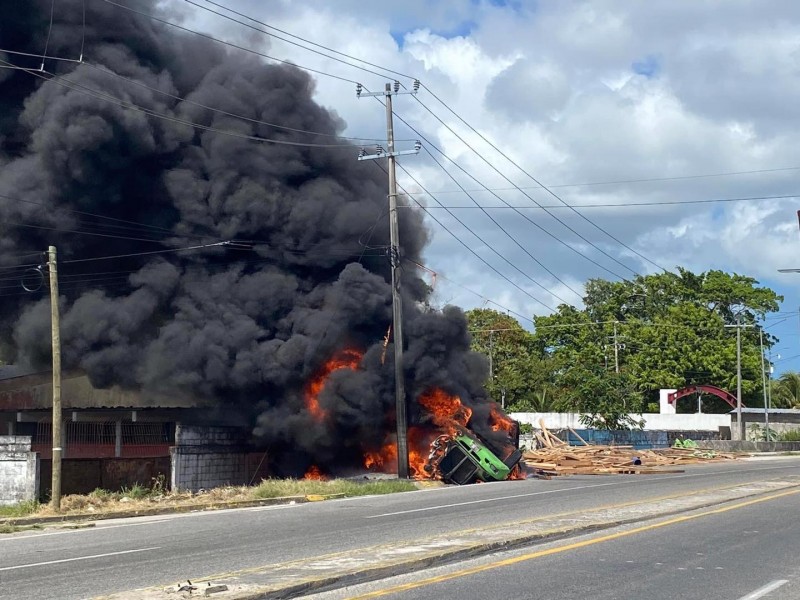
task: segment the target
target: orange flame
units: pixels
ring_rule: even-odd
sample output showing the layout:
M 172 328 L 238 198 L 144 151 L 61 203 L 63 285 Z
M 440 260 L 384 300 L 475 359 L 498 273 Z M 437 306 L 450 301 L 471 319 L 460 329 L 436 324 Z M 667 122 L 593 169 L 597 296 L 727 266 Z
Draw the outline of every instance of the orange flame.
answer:
M 496 403 L 491 406 L 490 414 L 491 424 L 491 429 L 496 432 L 501 430 L 509 433 L 513 432 L 515 426 L 514 421 L 500 411 Z
M 407 436 L 409 460 L 409 475 L 414 479 L 430 479 L 432 475 L 425 470 L 430 450 L 430 445 L 436 434 L 417 427 L 410 427 Z M 398 452 L 395 435 L 388 436 L 382 447 L 377 451 L 366 452 L 364 456 L 364 466 L 372 471 L 391 473 L 397 473 L 397 460 Z
M 527 476 L 525 471 L 521 468 L 518 463 L 511 471 L 508 477 L 509 480 L 524 480 Z
M 432 388 L 418 398 L 418 403 L 431 415 L 433 423 L 440 427 L 445 429 L 447 433 L 453 434 L 457 431 L 457 426 L 466 427 L 472 415 L 472 409 L 463 405 L 459 397 L 448 394 L 440 388 Z
M 303 477 L 304 480 L 309 480 L 324 481 L 328 480 L 328 477 L 322 473 L 320 469 L 316 465 L 312 465 L 307 471 Z
M 364 354 L 356 349 L 345 349 L 325 363 L 314 376 L 307 386 L 305 392 L 305 406 L 316 422 L 323 422 L 327 417 L 328 413 L 319 405 L 319 395 L 324 387 L 331 373 L 337 370 L 345 368 L 355 370 Z

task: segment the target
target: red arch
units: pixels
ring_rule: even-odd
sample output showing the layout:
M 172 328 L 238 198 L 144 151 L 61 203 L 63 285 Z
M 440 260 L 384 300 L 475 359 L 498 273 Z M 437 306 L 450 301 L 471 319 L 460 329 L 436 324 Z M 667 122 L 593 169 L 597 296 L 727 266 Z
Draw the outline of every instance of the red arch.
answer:
M 732 394 L 715 386 L 707 385 L 694 385 L 678 390 L 675 392 L 668 394 L 667 399 L 670 404 L 675 404 L 679 398 L 696 393 L 708 393 L 716 396 L 727 402 L 731 407 L 736 408 L 737 404 L 737 398 Z M 742 407 L 746 406 L 742 402 Z

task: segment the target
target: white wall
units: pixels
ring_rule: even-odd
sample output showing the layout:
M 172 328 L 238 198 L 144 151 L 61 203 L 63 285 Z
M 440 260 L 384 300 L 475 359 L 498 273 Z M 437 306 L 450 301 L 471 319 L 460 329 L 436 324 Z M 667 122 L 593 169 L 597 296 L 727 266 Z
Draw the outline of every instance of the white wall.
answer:
M 0 436 L 0 505 L 12 505 L 23 501 L 34 500 L 38 499 L 39 471 L 39 461 L 37 453 L 30 452 L 31 438 L 20 436 Z
M 731 427 L 731 414 L 667 414 L 647 413 L 645 414 L 630 414 L 636 420 L 645 419 L 644 430 L 679 431 L 686 430 L 709 431 L 718 431 L 720 427 Z M 510 413 L 510 417 L 522 423 L 527 423 L 539 428 L 539 420 L 543 418 L 545 425 L 548 429 L 561 429 L 569 427 L 576 429 L 587 429 L 579 422 L 580 414 L 576 413 Z

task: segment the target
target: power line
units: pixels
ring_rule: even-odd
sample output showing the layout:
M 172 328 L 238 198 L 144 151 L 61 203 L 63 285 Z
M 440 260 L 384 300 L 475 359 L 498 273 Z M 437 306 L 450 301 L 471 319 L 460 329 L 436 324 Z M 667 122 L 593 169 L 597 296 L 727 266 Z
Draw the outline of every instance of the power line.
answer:
M 344 136 L 290 127 L 253 118 L 203 104 L 157 88 L 115 72 L 104 65 L 100 66 L 85 61 L 21 52 L 0 48 L 0 52 L 15 55 L 44 58 L 81 64 L 102 74 L 110 76 L 181 102 L 255 124 L 267 126 L 287 131 L 356 142 L 378 142 L 383 140 L 377 138 Z M 399 141 L 412 142 L 416 140 L 396 140 Z M 15 67 L 24 71 L 24 67 Z
M 287 65 L 304 69 L 304 70 L 352 84 L 357 84 L 357 81 L 328 73 L 298 64 L 291 61 L 281 59 L 223 40 L 214 37 L 188 28 L 155 16 L 109 0 L 101 0 L 104 2 L 130 12 L 143 16 L 185 32 L 193 34 L 224 45 Z
M 615 185 L 633 183 L 660 182 L 723 177 L 732 176 L 781 172 L 800 170 L 800 166 L 777 168 L 704 174 L 677 176 L 645 178 L 620 180 L 574 183 L 552 184 L 546 186 L 552 189 L 557 188 L 585 187 Z M 511 191 L 537 189 L 544 189 L 540 184 L 535 186 L 522 186 L 495 188 L 485 188 L 468 190 L 472 192 L 501 191 Z M 432 193 L 441 194 L 461 193 L 461 190 L 440 190 Z M 552 205 L 558 207 L 564 205 Z M 578 208 L 582 206 L 572 205 Z
M 543 184 L 502 151 L 471 125 L 467 122 L 425 85 L 426 90 L 448 110 L 492 148 L 533 181 L 558 201 L 566 205 L 562 198 Z M 606 230 L 578 211 L 573 207 L 572 211 L 584 220 L 625 248 L 664 272 L 667 270 L 623 242 Z M 502 177 L 512 185 L 516 184 L 490 163 L 483 155 L 479 153 L 420 100 L 414 96 L 418 103 L 422 106 L 479 157 Z M 638 273 L 604 251 L 579 233 L 563 221 L 545 209 L 548 214 L 579 237 L 622 266 L 638 275 Z M 516 188 L 533 202 L 540 205 L 535 199 L 522 189 Z
M 355 65 L 346 61 L 302 45 L 298 43 L 277 35 L 270 33 L 259 28 L 199 4 L 191 0 L 183 0 L 186 2 L 201 9 L 248 28 L 267 36 L 280 40 L 308 51 L 336 61 L 346 65 L 383 78 L 394 79 L 384 74 L 361 66 Z M 270 27 L 262 22 L 227 8 L 223 7 L 222 8 L 266 27 Z M 211 2 L 208 3 L 217 6 L 222 6 Z
M 403 260 L 423 269 L 432 271 L 436 273 L 438 278 L 445 280 L 458 287 L 466 291 L 475 295 L 488 303 L 490 303 L 507 312 L 532 323 L 535 322 L 530 318 L 525 316 L 486 297 L 479 293 L 451 279 L 427 266 L 405 258 Z
M 514 209 L 514 212 L 522 216 L 541 231 L 572 250 L 584 258 L 613 275 L 624 280 L 625 278 L 608 269 L 601 264 L 584 254 L 531 219 L 522 213 L 518 209 Z M 492 217 L 485 208 L 481 208 L 475 200 L 468 195 L 478 208 L 510 238 L 529 256 L 543 268 L 566 286 L 572 291 L 577 294 L 577 292 L 564 282 L 537 259 L 513 236 Z M 460 185 L 458 182 L 447 170 L 430 152 L 427 148 L 424 148 L 429 157 L 453 180 L 456 185 Z
M 447 211 L 454 219 L 490 250 L 515 270 L 544 291 L 556 298 L 567 304 L 572 304 L 562 298 L 552 291 L 547 288 L 522 270 L 485 240 L 471 228 L 459 218 L 451 212 Z M 398 165 L 402 171 L 414 181 L 417 185 L 422 186 L 402 165 Z M 553 276 L 579 297 L 580 294 L 549 271 Z M 498 224 L 499 227 L 511 238 L 510 234 Z M 477 255 L 470 247 L 464 244 L 472 253 Z M 418 203 L 417 204 L 427 212 L 427 208 Z M 535 261 L 546 269 L 538 260 L 533 257 Z M 545 304 L 551 310 L 555 310 L 550 307 Z M 428 213 L 432 218 L 434 217 Z M 436 199 L 432 196 L 435 201 Z
M 5 64 L 17 67 L 29 74 L 37 77 L 46 81 L 51 81 L 66 88 L 104 100 L 108 101 L 121 107 L 139 112 L 168 121 L 202 130 L 221 134 L 240 139 L 273 144 L 309 148 L 322 148 L 352 150 L 351 145 L 339 144 L 321 144 L 283 140 L 239 133 L 197 123 L 169 115 L 128 102 L 73 81 L 65 77 L 46 71 L 38 71 L 31 69 L 26 69 L 0 59 Z
M 626 278 L 609 269 L 574 247 L 534 221 L 527 215 L 516 208 L 514 212 L 560 244 L 565 246 L 583 258 L 619 279 L 626 280 Z M 437 146 L 399 115 L 394 113 L 397 118 L 418 135 L 426 142 L 426 146 L 422 147 L 435 163 L 447 173 L 447 170 L 433 156 L 427 148 L 429 146 L 435 150 L 462 172 L 478 184 L 482 185 L 479 180 L 446 154 Z M 495 197 L 506 205 L 510 206 L 506 201 L 495 193 L 491 192 Z M 477 203 L 473 198 L 473 202 Z
M 426 213 L 457 241 L 489 268 L 500 276 L 513 286 L 524 294 L 551 311 L 556 312 L 554 308 L 545 303 L 534 296 L 505 275 L 497 269 L 482 257 L 472 248 L 457 235 L 453 232 L 433 215 Z M 467 228 L 475 237 L 483 242 L 489 248 L 493 250 L 491 246 L 467 227 Z M 386 172 L 382 165 L 375 162 L 376 166 Z M 397 186 L 405 193 L 405 191 L 402 185 Z M 419 205 L 422 210 L 427 212 L 424 206 Z
M 552 209 L 575 208 L 583 209 L 640 207 L 674 205 L 685 205 L 709 203 L 720 203 L 782 199 L 799 198 L 800 194 L 761 196 L 730 198 L 687 200 L 679 201 L 666 201 L 619 203 L 552 205 L 541 205 L 537 206 L 523 205 L 505 205 L 501 206 L 495 205 L 441 205 L 433 208 L 468 209 L 480 208 L 493 209 Z M 411 193 L 412 196 L 428 196 L 437 192 Z M 460 192 L 458 189 L 451 192 Z
M 327 46 L 312 41 L 284 30 L 267 24 L 254 18 L 224 6 L 211 0 L 205 0 L 206 3 L 216 6 L 237 15 L 259 24 L 269 29 L 274 30 L 304 42 L 336 54 L 368 65 L 408 79 L 415 79 L 414 77 L 365 60 L 336 50 Z M 261 32 L 267 35 L 273 35 L 266 32 Z M 204 7 L 199 7 L 205 10 L 209 10 Z M 334 57 L 328 57 L 336 60 Z M 193 1 L 189 3 L 195 4 Z M 311 51 L 311 49 L 305 48 L 306 49 Z M 303 47 L 298 44 L 294 44 Z M 356 67 L 355 65 L 349 65 Z

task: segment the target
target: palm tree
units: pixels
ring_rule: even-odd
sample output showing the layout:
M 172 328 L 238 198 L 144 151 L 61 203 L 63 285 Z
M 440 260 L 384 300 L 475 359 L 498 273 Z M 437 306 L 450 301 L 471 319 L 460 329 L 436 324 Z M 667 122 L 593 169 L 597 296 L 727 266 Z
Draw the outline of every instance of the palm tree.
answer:
M 782 374 L 777 381 L 772 382 L 772 402 L 774 407 L 793 408 L 800 408 L 800 373 L 788 371 Z

